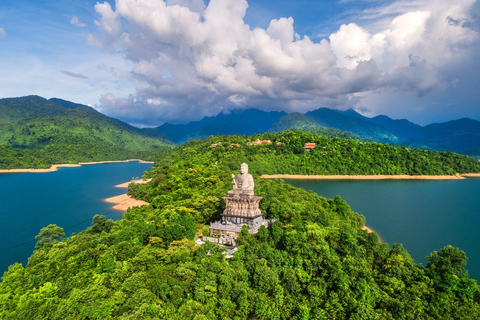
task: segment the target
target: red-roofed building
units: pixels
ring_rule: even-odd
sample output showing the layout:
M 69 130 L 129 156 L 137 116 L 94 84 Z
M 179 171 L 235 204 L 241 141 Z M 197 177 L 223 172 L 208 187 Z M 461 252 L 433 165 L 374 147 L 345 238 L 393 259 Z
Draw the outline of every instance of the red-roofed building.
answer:
M 262 141 L 258 139 L 254 142 L 247 142 L 247 145 L 268 145 L 272 143 L 270 140 L 264 140 Z
M 316 144 L 314 143 L 306 143 L 304 147 L 304 148 L 306 151 L 310 151 L 312 149 L 316 147 Z

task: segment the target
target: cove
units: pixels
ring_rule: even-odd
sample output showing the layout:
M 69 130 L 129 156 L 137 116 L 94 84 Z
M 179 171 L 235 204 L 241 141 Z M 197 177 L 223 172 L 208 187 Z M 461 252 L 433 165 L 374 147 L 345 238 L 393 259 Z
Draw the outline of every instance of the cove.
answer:
M 74 232 L 78 233 L 91 225 L 93 216 L 97 214 L 104 215 L 109 219 L 118 220 L 122 218 L 123 212 L 111 209 L 112 205 L 103 201 L 107 198 L 126 193 L 126 189 L 115 188 L 115 185 L 129 181 L 133 178 L 140 178 L 153 164 L 133 161 L 126 162 L 83 165 L 79 167 L 59 167 L 58 171 L 43 173 L 16 173 L 0 174 L 0 276 L 7 270 L 9 265 L 18 262 L 25 266 L 35 247 L 35 236 L 39 233 L 40 229 L 50 224 L 56 224 L 64 229 L 67 238 Z
M 433 251 L 440 251 L 444 246 L 451 245 L 465 251 L 468 259 L 466 268 L 471 278 L 480 279 L 480 199 L 479 195 L 480 187 L 480 178 L 469 178 L 462 180 L 440 180 L 436 181 L 424 180 L 303 180 L 289 179 L 285 181 L 297 187 L 301 187 L 307 190 L 311 190 L 322 196 L 329 198 L 339 195 L 349 204 L 352 210 L 366 216 L 366 225 L 376 231 L 380 238 L 391 246 L 394 243 L 401 243 L 408 251 L 416 263 L 426 264 L 425 257 Z

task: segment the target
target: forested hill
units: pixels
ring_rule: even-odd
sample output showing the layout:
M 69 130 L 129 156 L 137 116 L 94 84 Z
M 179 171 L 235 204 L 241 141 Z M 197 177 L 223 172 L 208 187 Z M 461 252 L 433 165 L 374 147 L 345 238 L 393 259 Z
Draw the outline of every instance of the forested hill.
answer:
M 480 318 L 480 289 L 475 280 L 468 278 L 465 252 L 449 246 L 428 256 L 426 267 L 415 263 L 402 245 L 380 243 L 377 236 L 362 229 L 366 218 L 354 212 L 340 197 L 328 199 L 287 184 L 280 180 L 264 180 L 257 176 L 272 166 L 276 170 L 291 168 L 280 163 L 297 156 L 297 167 L 312 165 L 311 157 L 336 159 L 347 150 L 369 156 L 364 162 L 373 166 L 384 157 L 381 144 L 362 144 L 340 139 L 325 139 L 295 132 L 281 134 L 246 137 L 225 136 L 190 142 L 176 148 L 169 154 L 159 158 L 147 176 L 153 179 L 149 183 L 129 188 L 129 193 L 151 201 L 150 205 L 128 210 L 122 220 L 115 222 L 95 215 L 91 228 L 63 240 L 62 227 L 51 225 L 39 232 L 37 248 L 25 268 L 18 264 L 10 266 L 0 282 L 0 319 L 476 319 Z M 250 236 L 245 227 L 238 240 L 239 248 L 231 260 L 225 259 L 225 249 L 211 243 L 200 246 L 193 242 L 196 236 L 207 231 L 209 222 L 217 219 L 226 206 L 222 198 L 232 186 L 230 175 L 239 173 L 239 164 L 244 161 L 248 163 L 255 178 L 255 194 L 264 197 L 259 204 L 266 217 L 278 219 L 267 229 L 261 227 L 258 234 Z M 389 149 L 392 154 L 405 155 L 401 167 L 415 167 L 414 163 L 423 158 L 434 161 L 446 171 L 456 171 L 469 165 L 476 167 L 467 158 L 453 154 L 397 149 Z M 283 142 L 283 150 L 275 145 L 249 146 L 243 143 L 257 138 Z M 320 152 L 302 153 L 298 146 L 316 139 Z M 215 142 L 222 142 L 221 147 L 209 148 Z M 264 154 L 269 161 L 259 162 Z M 347 167 L 354 168 L 351 163 L 345 163 Z
M 251 137 L 239 136 L 218 136 L 203 140 L 193 140 L 182 145 L 175 154 L 185 158 L 195 156 L 197 160 L 204 159 L 202 163 L 206 165 L 217 162 L 228 161 L 233 165 L 232 169 L 243 162 L 251 163 L 251 171 L 257 174 L 264 174 L 349 175 L 370 175 L 375 174 L 398 175 L 404 174 L 413 175 L 454 175 L 458 173 L 480 172 L 480 162 L 470 157 L 449 152 L 442 152 L 393 146 L 386 144 L 365 142 L 339 138 L 329 138 L 299 131 L 288 131 L 277 134 L 269 134 L 255 135 Z M 272 144 L 259 146 L 248 146 L 247 141 L 264 140 L 270 140 Z M 305 151 L 304 147 L 306 143 L 315 143 L 316 147 L 310 151 Z M 173 164 L 182 159 L 172 159 Z M 211 149 L 212 144 L 218 145 Z
M 148 152 L 162 146 L 171 145 L 167 140 L 157 137 L 150 137 L 141 130 L 121 121 L 106 116 L 89 107 L 58 99 L 47 100 L 37 96 L 28 96 L 19 98 L 0 99 L 0 169 L 23 168 L 43 168 L 48 167 L 52 164 L 65 163 L 74 163 L 82 161 L 120 160 L 142 157 Z

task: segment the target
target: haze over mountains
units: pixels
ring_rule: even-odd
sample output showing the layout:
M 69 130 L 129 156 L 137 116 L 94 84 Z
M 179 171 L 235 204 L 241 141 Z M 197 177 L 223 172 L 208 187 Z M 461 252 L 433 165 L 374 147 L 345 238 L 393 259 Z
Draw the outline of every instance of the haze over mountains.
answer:
M 235 110 L 229 113 L 223 112 L 213 117 L 206 117 L 199 121 L 182 124 L 174 124 L 166 123 L 156 128 L 139 129 L 119 120 L 108 117 L 87 106 L 56 98 L 48 100 L 37 96 L 0 99 L 0 144 L 21 149 L 42 148 L 50 144 L 81 143 L 97 143 L 129 150 L 151 150 L 159 146 L 168 144 L 167 140 L 180 144 L 192 139 L 206 138 L 212 135 L 231 134 L 251 135 L 257 133 L 269 132 L 273 133 L 291 129 L 307 131 L 323 135 L 400 145 L 461 153 L 476 156 L 480 155 L 480 122 L 467 118 L 421 126 L 404 119 L 395 120 L 383 115 L 370 118 L 364 116 L 351 109 L 344 111 L 321 108 L 305 113 L 266 112 L 256 109 Z

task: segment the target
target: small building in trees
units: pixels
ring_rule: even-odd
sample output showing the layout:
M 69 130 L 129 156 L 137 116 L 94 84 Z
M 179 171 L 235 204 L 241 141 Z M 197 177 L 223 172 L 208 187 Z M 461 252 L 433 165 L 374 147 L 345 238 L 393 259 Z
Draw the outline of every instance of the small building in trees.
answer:
M 304 148 L 306 151 L 310 151 L 312 149 L 316 147 L 316 144 L 314 143 L 306 143 L 304 147 Z
M 263 214 L 259 208 L 259 203 L 262 198 L 254 195 L 254 180 L 251 174 L 248 174 L 248 165 L 244 162 L 241 166 L 241 172 L 236 176 L 232 174 L 233 189 L 227 192 L 227 196 L 222 198 L 226 201 L 226 208 L 222 214 L 222 219 L 211 223 L 210 226 L 210 237 L 203 237 L 203 240 L 222 244 L 236 246 L 235 240 L 240 233 L 243 226 L 248 226 L 250 235 L 258 232 L 259 228 L 262 226 L 268 227 L 272 221 L 264 218 Z

